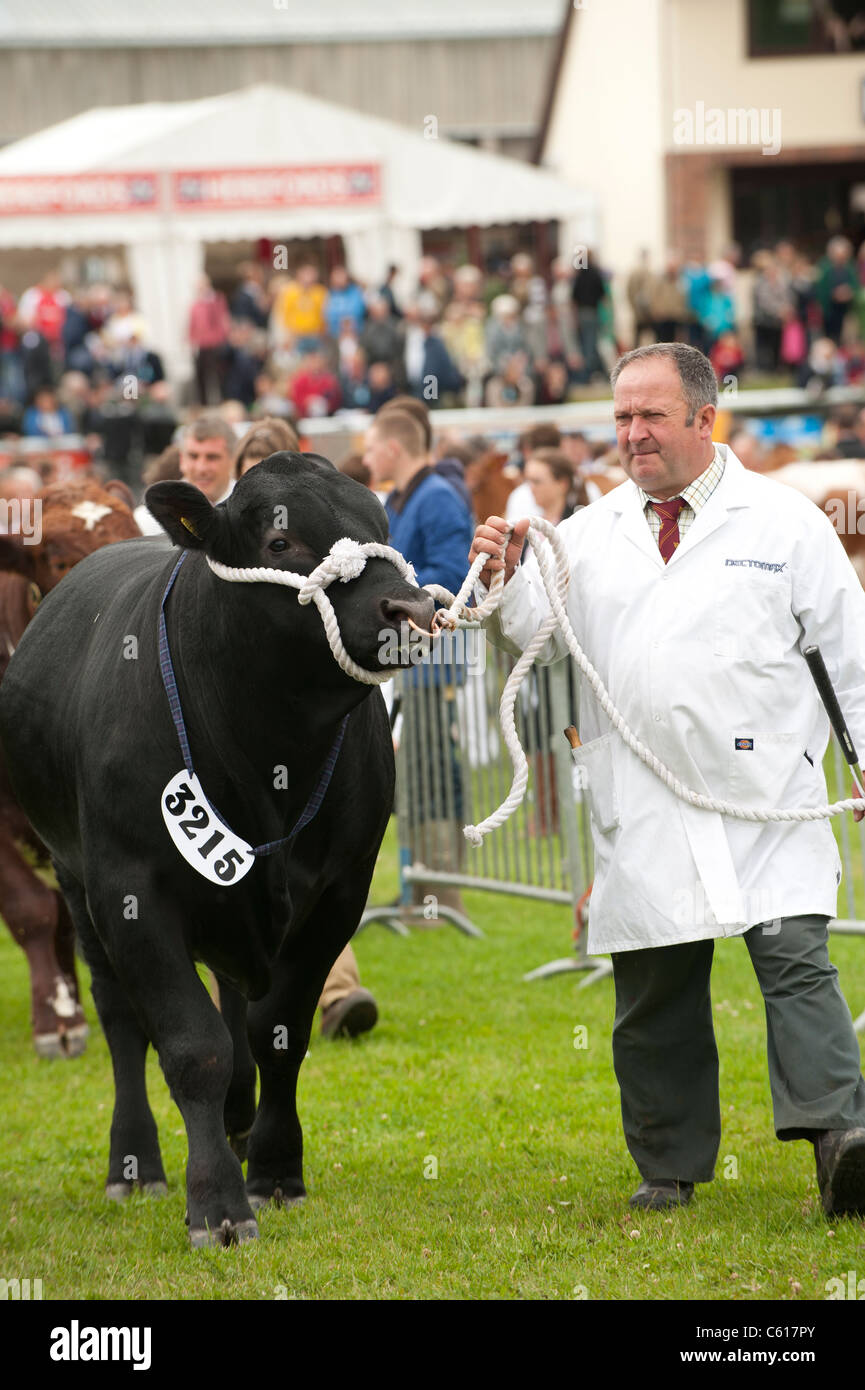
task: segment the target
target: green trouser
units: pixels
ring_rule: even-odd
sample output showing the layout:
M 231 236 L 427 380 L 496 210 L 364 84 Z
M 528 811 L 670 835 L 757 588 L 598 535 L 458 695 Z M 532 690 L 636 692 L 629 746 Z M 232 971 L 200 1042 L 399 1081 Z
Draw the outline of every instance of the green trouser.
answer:
M 721 1132 L 717 1053 L 711 1012 L 710 975 L 714 944 L 713 940 L 613 954 L 616 1000 L 613 1046 L 614 1065 L 620 1089 L 624 1130 L 628 1148 L 643 1178 L 675 1178 L 704 1183 L 713 1179 Z M 769 1074 L 777 1138 L 783 1140 L 808 1139 L 821 1130 L 865 1126 L 865 1083 L 861 1074 L 859 1049 L 850 1014 L 828 956 L 828 917 L 808 915 L 753 927 L 744 936 L 765 1002 Z

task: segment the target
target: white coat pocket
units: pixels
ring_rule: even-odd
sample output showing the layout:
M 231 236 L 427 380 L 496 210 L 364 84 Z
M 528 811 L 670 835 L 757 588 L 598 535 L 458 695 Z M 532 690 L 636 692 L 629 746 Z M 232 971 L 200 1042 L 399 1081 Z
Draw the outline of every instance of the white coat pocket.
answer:
M 579 785 L 587 791 L 593 821 L 601 833 L 608 833 L 620 827 L 619 806 L 614 776 L 612 750 L 613 740 L 619 736 L 611 732 L 580 746 L 572 754 L 579 774 Z
M 729 734 L 728 787 L 730 799 L 755 809 L 779 807 L 792 779 L 806 780 L 806 773 L 813 773 L 804 760 L 805 739 L 799 732 L 763 731 L 738 727 Z
M 783 661 L 786 653 L 798 637 L 799 630 L 791 610 L 790 591 L 782 576 L 753 570 L 734 570 L 734 577 L 723 575 L 718 583 L 713 639 L 714 654 L 728 660 L 753 662 L 762 665 Z

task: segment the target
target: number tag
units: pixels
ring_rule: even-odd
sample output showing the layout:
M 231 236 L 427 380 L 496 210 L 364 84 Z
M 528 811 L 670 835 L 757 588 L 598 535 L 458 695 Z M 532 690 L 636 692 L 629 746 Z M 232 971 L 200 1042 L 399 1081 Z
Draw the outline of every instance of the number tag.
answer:
M 231 885 L 240 881 L 255 863 L 252 847 L 224 826 L 214 812 L 202 790 L 197 776 L 183 770 L 170 779 L 161 796 L 161 807 L 166 826 L 176 847 L 188 864 L 204 877 L 215 884 Z

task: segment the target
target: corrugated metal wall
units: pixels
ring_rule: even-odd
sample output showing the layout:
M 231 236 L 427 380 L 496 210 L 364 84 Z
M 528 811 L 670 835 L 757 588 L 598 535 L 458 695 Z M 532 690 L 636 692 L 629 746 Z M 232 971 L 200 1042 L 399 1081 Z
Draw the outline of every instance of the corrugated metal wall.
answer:
M 422 130 L 425 116 L 436 115 L 441 135 L 492 137 L 514 137 L 515 145 L 501 144 L 502 152 L 523 153 L 516 140 L 534 131 L 539 123 L 556 37 L 465 40 L 307 44 L 252 47 L 88 49 L 8 49 L 0 55 L 0 145 L 22 137 L 90 108 L 159 100 L 180 100 L 216 95 L 259 82 L 273 82 Z

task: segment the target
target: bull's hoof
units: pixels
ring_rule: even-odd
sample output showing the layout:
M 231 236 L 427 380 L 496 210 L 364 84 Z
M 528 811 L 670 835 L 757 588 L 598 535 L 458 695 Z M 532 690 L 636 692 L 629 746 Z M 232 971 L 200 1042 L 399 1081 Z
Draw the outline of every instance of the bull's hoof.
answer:
M 85 1051 L 90 1028 L 86 1023 L 68 1030 L 34 1035 L 34 1049 L 40 1057 L 51 1059 L 69 1059 L 79 1056 Z
M 257 1238 L 259 1233 L 257 1223 L 254 1218 L 232 1223 L 227 1217 L 217 1228 L 190 1228 L 189 1237 L 192 1248 L 203 1248 L 213 1246 L 228 1246 L 242 1243 Z
M 271 1194 L 249 1193 L 248 1198 L 250 1205 L 254 1211 L 258 1210 L 272 1203 L 277 1209 L 298 1206 L 306 1200 L 306 1192 L 301 1185 L 299 1189 L 286 1192 L 281 1186 L 276 1186 Z
M 65 1055 L 69 1058 L 77 1057 L 85 1051 L 89 1034 L 89 1026 L 85 1023 L 79 1026 L 71 1028 L 63 1035 L 65 1051 Z
M 121 1181 L 119 1182 L 107 1182 L 105 1188 L 105 1195 L 108 1200 L 120 1203 L 126 1201 L 129 1197 L 132 1191 L 133 1185 L 131 1182 Z
M 135 1189 L 139 1188 L 145 1196 L 157 1198 L 167 1195 L 167 1182 L 163 1180 L 142 1181 L 138 1180 L 123 1180 L 125 1181 L 107 1182 L 105 1188 L 105 1195 L 108 1200 L 121 1203 L 127 1200 Z

